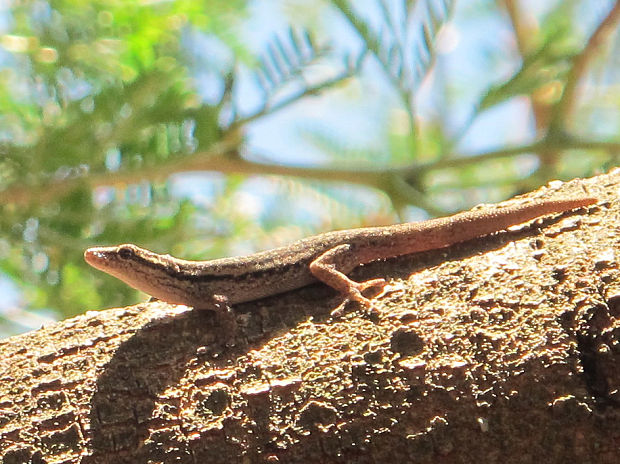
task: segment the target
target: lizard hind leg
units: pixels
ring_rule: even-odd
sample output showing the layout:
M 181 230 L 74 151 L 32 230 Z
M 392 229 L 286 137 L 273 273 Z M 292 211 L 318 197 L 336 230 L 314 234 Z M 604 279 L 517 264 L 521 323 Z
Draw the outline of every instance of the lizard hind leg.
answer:
M 309 267 L 314 277 L 338 291 L 345 297 L 344 301 L 334 312 L 336 315 L 342 313 L 344 307 L 348 301 L 357 301 L 368 309 L 372 308 L 372 302 L 363 293 L 368 289 L 377 287 L 382 288 L 387 282 L 383 279 L 373 279 L 362 282 L 357 282 L 348 278 L 346 274 L 359 265 L 360 261 L 355 252 L 349 244 L 341 244 L 323 253 L 310 263 Z

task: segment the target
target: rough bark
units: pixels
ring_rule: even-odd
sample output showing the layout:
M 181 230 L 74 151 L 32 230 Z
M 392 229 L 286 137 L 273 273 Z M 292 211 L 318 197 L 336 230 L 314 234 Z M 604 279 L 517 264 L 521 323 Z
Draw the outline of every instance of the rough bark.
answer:
M 356 273 L 357 279 L 389 276 L 394 286 L 375 300 L 378 314 L 370 317 L 355 305 L 339 320 L 329 316 L 338 301 L 331 290 L 319 285 L 234 308 L 240 328 L 230 348 L 220 342 L 222 329 L 213 314 L 155 302 L 85 314 L 0 343 L 0 455 L 5 463 L 62 463 L 399 462 L 433 463 L 444 462 L 617 462 L 620 450 L 619 392 L 620 274 L 617 256 L 620 206 L 616 199 L 620 171 L 606 176 L 555 185 L 529 196 L 551 196 L 589 193 L 601 199 L 597 206 L 544 219 L 452 247 L 367 265 Z

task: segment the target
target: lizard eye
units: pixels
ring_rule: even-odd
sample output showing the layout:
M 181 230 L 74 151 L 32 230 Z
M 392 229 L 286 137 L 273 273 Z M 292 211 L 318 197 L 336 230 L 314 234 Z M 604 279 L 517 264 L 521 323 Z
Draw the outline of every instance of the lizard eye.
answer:
M 118 254 L 120 258 L 126 260 L 130 259 L 134 256 L 134 252 L 131 248 L 127 247 L 122 247 L 118 250 Z

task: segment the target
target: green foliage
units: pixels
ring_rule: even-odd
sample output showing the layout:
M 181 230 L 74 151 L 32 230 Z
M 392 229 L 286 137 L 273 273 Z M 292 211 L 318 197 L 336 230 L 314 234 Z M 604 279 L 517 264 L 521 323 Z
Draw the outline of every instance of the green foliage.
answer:
M 562 38 L 558 35 L 547 38 L 541 46 L 530 54 L 524 57 L 522 65 L 510 78 L 497 86 L 491 87 L 481 101 L 479 107 L 480 111 L 486 110 L 517 96 L 530 95 L 551 81 L 558 79 L 564 79 L 569 68 L 571 60 L 579 50 L 571 46 L 571 50 L 564 50 L 560 46 Z
M 319 230 L 392 222 L 415 207 L 436 215 L 467 206 L 476 201 L 499 199 L 559 177 L 584 175 L 601 165 L 613 165 L 620 146 L 617 127 L 607 127 L 610 136 L 599 138 L 601 101 L 619 101 L 618 91 L 582 97 L 576 111 L 573 88 L 583 81 L 592 62 L 616 72 L 617 61 L 605 61 L 610 34 L 618 23 L 617 5 L 602 10 L 587 29 L 581 16 L 589 1 L 557 2 L 538 15 L 536 28 L 529 27 L 518 6 L 510 11 L 488 2 L 468 3 L 463 14 L 451 0 L 369 1 L 370 9 L 356 9 L 357 2 L 338 0 L 311 5 L 312 16 L 296 2 L 286 2 L 289 26 L 260 25 L 274 30 L 262 44 L 249 43 L 244 31 L 250 18 L 244 1 L 88 2 L 16 2 L 6 14 L 10 29 L 0 40 L 3 51 L 0 78 L 0 273 L 20 286 L 25 309 L 52 308 L 62 317 L 101 307 L 129 304 L 141 297 L 122 283 L 86 267 L 82 255 L 87 246 L 129 242 L 190 258 L 216 257 L 279 245 Z M 465 35 L 479 17 L 506 23 L 516 47 L 502 42 L 474 78 L 480 93 L 468 93 L 472 85 L 458 86 L 459 71 L 444 64 L 438 48 L 457 29 Z M 500 146 L 491 152 L 461 149 L 478 122 L 517 98 L 530 102 L 535 128 L 521 147 Z M 252 143 L 257 131 L 279 116 L 281 124 L 298 121 L 292 131 L 272 130 L 273 138 L 296 136 L 279 162 L 268 160 Z M 350 120 L 366 124 L 345 133 L 338 124 Z M 471 116 L 465 122 L 451 118 L 468 104 Z M 512 73 L 499 65 L 511 55 Z M 323 116 L 311 119 L 318 103 Z

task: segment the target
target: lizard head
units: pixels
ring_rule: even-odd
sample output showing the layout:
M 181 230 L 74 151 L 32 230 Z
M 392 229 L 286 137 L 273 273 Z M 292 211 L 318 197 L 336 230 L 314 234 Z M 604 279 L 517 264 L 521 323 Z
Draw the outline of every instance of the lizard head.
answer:
M 155 297 L 171 303 L 187 304 L 174 295 L 178 292 L 165 283 L 170 281 L 170 275 L 179 272 L 179 266 L 170 256 L 157 254 L 132 244 L 124 244 L 119 246 L 107 247 L 95 247 L 87 249 L 84 254 L 85 261 L 92 266 L 123 281 L 132 287 Z

